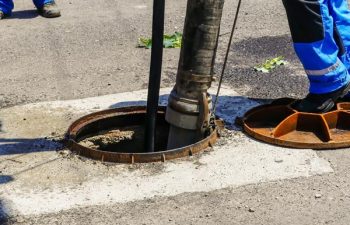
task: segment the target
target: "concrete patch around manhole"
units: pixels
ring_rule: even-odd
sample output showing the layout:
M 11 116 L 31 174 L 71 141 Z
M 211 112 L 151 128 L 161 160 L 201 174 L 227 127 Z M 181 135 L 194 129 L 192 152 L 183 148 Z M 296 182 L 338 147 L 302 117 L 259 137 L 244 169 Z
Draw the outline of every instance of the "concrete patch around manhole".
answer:
M 61 154 L 56 152 L 57 146 L 47 137 L 55 133 L 63 133 L 72 121 L 87 113 L 109 108 L 145 104 L 147 91 L 145 90 L 78 100 L 46 102 L 8 108 L 0 110 L 0 117 L 3 122 L 3 131 L 0 135 L 0 176 L 1 184 L 0 195 L 3 211 L 11 215 L 19 214 L 24 215 L 51 213 L 78 207 L 97 205 L 105 205 L 140 200 L 157 196 L 172 196 L 187 192 L 206 192 L 229 187 L 235 187 L 248 184 L 300 177 L 307 177 L 319 174 L 328 173 L 333 171 L 328 162 L 320 157 L 312 150 L 296 150 L 277 147 L 258 142 L 247 137 L 234 127 L 233 122 L 237 116 L 242 116 L 245 111 L 257 105 L 257 103 L 239 95 L 231 89 L 224 87 L 219 102 L 218 114 L 225 119 L 231 129 L 224 133 L 224 137 L 220 141 L 212 150 L 201 155 L 163 163 L 154 163 L 146 165 L 105 165 L 90 160 L 80 159 L 76 156 L 71 156 L 65 152 Z M 171 88 L 161 89 L 161 104 L 166 104 Z M 44 139 L 48 142 L 37 142 Z
M 137 5 L 133 7 L 136 9 L 146 9 L 147 7 L 147 5 Z

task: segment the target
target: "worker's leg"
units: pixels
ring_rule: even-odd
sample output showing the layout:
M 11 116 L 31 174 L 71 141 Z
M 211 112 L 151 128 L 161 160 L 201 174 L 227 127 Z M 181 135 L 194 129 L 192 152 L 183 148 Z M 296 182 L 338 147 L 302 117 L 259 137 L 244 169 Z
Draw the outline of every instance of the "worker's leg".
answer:
M 330 13 L 332 16 L 334 20 L 334 28 L 335 38 L 339 47 L 340 51 L 338 55 L 339 55 L 339 57 L 342 61 L 349 71 L 350 69 L 350 11 L 347 0 L 332 0 L 334 1 L 329 1 L 329 5 Z
M 9 15 L 10 15 L 13 9 L 14 5 L 12 0 L 0 0 L 0 12 L 1 10 L 4 14 Z
M 301 0 L 283 0 L 287 13 L 296 53 L 300 59 L 305 69 L 310 81 L 310 93 L 321 94 L 332 92 L 340 88 L 349 82 L 350 78 L 344 65 L 338 57 L 339 48 L 334 38 L 334 21 L 330 14 L 328 4 L 328 0 L 311 0 L 307 1 Z
M 341 51 L 334 37 L 334 21 L 330 13 L 329 6 L 329 1 L 339 1 L 337 0 L 282 0 L 286 9 L 296 53 L 303 65 L 310 82 L 310 94 L 296 108 L 303 111 L 322 112 L 329 110 L 337 99 L 343 96 L 349 82 L 350 78 L 346 67 L 342 61 L 341 57 Z
M 39 9 L 43 7 L 45 3 L 46 4 L 54 2 L 54 0 L 33 0 L 33 2 L 36 7 L 37 8 Z

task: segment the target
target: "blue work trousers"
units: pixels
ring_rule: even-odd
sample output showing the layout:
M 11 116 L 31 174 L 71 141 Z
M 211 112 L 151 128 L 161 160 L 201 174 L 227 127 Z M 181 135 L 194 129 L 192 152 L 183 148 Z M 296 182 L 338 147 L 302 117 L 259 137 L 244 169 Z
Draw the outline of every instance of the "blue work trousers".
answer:
M 294 45 L 295 51 L 303 65 L 310 82 L 310 93 L 319 94 L 329 93 L 338 89 L 350 82 L 350 77 L 349 73 L 350 67 L 350 12 L 347 0 L 283 0 L 287 14 L 291 32 Z
M 14 5 L 13 0 L 0 0 L 0 9 L 4 14 L 9 15 L 10 15 L 14 7 Z M 34 5 L 38 8 L 44 7 L 43 6 L 44 4 L 53 2 L 55 0 L 33 0 Z

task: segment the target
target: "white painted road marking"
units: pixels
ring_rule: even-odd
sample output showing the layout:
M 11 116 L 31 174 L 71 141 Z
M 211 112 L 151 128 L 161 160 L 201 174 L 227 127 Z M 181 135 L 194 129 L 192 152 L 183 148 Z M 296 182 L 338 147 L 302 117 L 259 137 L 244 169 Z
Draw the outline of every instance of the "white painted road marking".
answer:
M 275 180 L 309 176 L 332 172 L 330 165 L 326 160 L 319 158 L 313 150 L 297 150 L 282 148 L 265 144 L 252 140 L 239 132 L 234 132 L 236 136 L 225 145 L 214 147 L 214 151 L 203 155 L 197 160 L 179 160 L 164 163 L 161 173 L 147 174 L 141 169 L 132 171 L 125 170 L 125 166 L 119 165 L 114 166 L 120 169 L 120 173 L 88 177 L 82 182 L 74 182 L 56 183 L 24 187 L 22 179 L 31 179 L 24 176 L 15 176 L 12 182 L 1 184 L 0 197 L 9 214 L 20 214 L 24 215 L 52 213 L 77 207 L 121 203 L 159 196 L 172 196 L 187 192 L 213 191 L 219 189 Z M 57 123 L 56 126 L 65 126 L 69 124 L 66 117 L 59 114 L 67 115 L 77 111 L 81 114 L 116 106 L 123 106 L 129 103 L 115 103 L 120 100 L 143 104 L 146 97 L 146 90 L 79 100 L 47 102 L 15 107 L 1 110 L 0 115 L 4 123 L 5 134 L 1 134 L 1 138 L 34 138 L 33 126 L 23 127 L 21 132 L 16 131 L 16 125 L 19 115 L 31 114 L 39 109 L 42 115 L 37 118 L 43 118 L 49 113 L 53 114 L 57 120 L 66 120 L 61 123 Z M 228 88 L 224 88 L 218 111 L 228 122 L 232 123 L 237 115 L 241 115 L 249 108 L 258 104 L 257 103 L 240 96 Z M 42 157 L 46 159 L 57 157 L 57 152 L 36 152 L 32 154 L 38 158 Z M 50 134 L 53 126 L 44 127 L 38 125 L 38 135 Z M 67 166 L 74 160 L 58 165 L 62 166 L 54 176 L 61 176 Z M 8 158 L 6 148 L 0 147 L 0 167 L 3 159 Z M 25 167 L 39 162 L 22 160 L 21 167 Z M 15 169 L 9 168 L 6 175 L 14 174 Z M 171 89 L 162 89 L 161 94 L 169 93 Z M 166 103 L 168 97 L 164 96 L 161 102 Z M 31 122 L 40 124 L 40 120 Z M 45 177 L 46 173 L 39 176 Z

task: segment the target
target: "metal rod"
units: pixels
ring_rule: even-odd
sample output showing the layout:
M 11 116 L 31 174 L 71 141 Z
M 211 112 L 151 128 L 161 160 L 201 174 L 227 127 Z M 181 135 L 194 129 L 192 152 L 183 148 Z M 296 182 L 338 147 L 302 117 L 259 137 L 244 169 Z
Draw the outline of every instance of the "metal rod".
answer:
M 226 69 L 228 58 L 230 51 L 230 47 L 231 49 L 232 42 L 238 19 L 241 6 L 242 0 L 239 0 L 238 3 L 235 16 L 234 21 L 231 32 L 230 37 L 227 48 L 225 57 L 224 62 L 221 73 L 219 83 L 215 100 L 213 106 L 212 110 L 212 114 L 215 115 L 218 101 L 219 96 L 222 84 Z
M 152 35 L 152 46 L 151 59 L 150 74 L 148 90 L 147 109 L 146 121 L 145 132 L 145 148 L 146 152 L 155 152 L 155 136 L 157 113 L 158 109 L 159 93 L 161 78 L 163 47 L 164 25 L 165 4 L 165 0 L 154 0 L 153 5 L 153 12 Z

